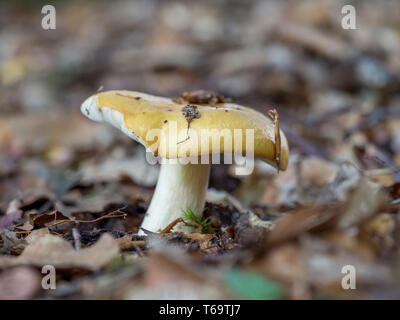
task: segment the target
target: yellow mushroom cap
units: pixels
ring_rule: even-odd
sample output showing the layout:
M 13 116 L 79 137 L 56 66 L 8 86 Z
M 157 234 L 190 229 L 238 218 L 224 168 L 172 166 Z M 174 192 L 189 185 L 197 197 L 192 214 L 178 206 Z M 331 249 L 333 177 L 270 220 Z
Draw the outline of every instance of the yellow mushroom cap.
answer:
M 253 109 L 232 103 L 220 103 L 215 105 L 195 104 L 201 116 L 190 121 L 187 133 L 188 121 L 181 112 L 186 103 L 180 104 L 169 98 L 155 96 L 139 92 L 122 90 L 112 90 L 95 94 L 85 100 L 81 107 L 82 113 L 92 120 L 108 122 L 118 128 L 130 137 L 144 145 L 147 149 L 160 156 L 167 159 L 233 152 L 249 156 L 250 155 L 261 159 L 275 167 L 275 138 L 274 125 L 270 118 Z M 280 170 L 286 170 L 288 163 L 289 149 L 287 140 L 282 130 L 280 134 L 281 140 Z

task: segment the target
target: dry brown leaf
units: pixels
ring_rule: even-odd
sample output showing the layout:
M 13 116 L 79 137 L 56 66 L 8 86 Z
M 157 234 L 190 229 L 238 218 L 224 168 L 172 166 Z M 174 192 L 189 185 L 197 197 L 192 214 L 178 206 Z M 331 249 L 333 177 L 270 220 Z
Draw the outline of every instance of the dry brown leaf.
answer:
M 383 213 L 378 215 L 367 221 L 360 226 L 360 231 L 359 238 L 369 244 L 375 249 L 376 253 L 382 255 L 396 248 L 396 244 L 397 240 L 396 235 L 400 222 L 396 215 L 385 213 Z
M 301 234 L 328 222 L 340 212 L 340 206 L 318 206 L 309 208 L 295 210 L 288 212 L 276 220 L 276 224 L 272 231 L 266 234 L 265 241 L 265 246 L 272 246 L 295 238 Z
M 41 237 L 45 235 L 50 234 L 50 232 L 48 228 L 41 228 L 39 229 L 33 230 L 33 231 L 29 233 L 30 234 L 26 236 L 25 241 L 29 244 L 33 243 L 36 240 Z
M 382 190 L 381 185 L 363 176 L 359 181 L 358 185 L 349 195 L 345 208 L 341 214 L 338 226 L 342 229 L 348 228 L 361 222 L 366 220 L 375 214 L 377 214 L 378 209 L 383 205 L 386 200 L 386 197 Z
M 91 270 L 98 270 L 105 266 L 114 258 L 119 256 L 119 247 L 117 242 L 109 234 L 103 234 L 97 242 L 92 246 L 76 252 L 70 243 L 58 236 L 49 234 L 45 234 L 32 240 L 19 257 L 0 256 L 0 268 L 4 268 L 21 265 L 31 265 L 39 267 L 46 265 L 52 265 L 57 268 L 79 268 Z
M 339 168 L 331 162 L 318 158 L 314 157 L 310 157 L 305 159 L 301 163 L 301 183 L 306 187 L 314 186 L 317 187 L 324 187 L 327 183 L 332 182 L 336 175 Z
M 43 228 L 48 226 L 58 221 L 63 220 L 72 220 L 68 217 L 67 217 L 60 212 L 56 211 L 48 214 L 31 214 L 30 217 L 35 226 L 37 226 Z
M 217 251 L 219 247 L 216 245 L 211 243 L 211 241 L 214 237 L 214 235 L 210 234 L 204 234 L 195 232 L 195 233 L 185 235 L 189 238 L 198 242 L 201 250 L 206 250 L 207 252 L 214 251 L 216 252 Z

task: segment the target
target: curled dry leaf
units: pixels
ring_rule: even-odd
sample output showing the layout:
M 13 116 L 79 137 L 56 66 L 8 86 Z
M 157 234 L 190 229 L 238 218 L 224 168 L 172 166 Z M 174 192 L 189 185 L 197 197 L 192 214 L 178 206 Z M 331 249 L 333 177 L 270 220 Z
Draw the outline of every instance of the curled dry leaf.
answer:
M 30 215 L 30 219 L 33 223 L 33 225 L 42 228 L 47 227 L 59 221 L 67 220 L 71 220 L 70 218 L 65 216 L 60 212 L 56 211 L 48 214 L 32 214 Z

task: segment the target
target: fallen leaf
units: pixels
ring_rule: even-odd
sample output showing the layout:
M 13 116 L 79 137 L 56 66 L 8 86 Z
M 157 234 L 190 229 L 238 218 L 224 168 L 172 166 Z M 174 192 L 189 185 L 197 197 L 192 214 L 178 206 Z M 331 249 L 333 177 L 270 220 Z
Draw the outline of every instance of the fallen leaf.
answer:
M 25 240 L 29 245 L 37 239 L 45 235 L 50 234 L 50 232 L 48 228 L 40 228 L 42 229 L 38 229 L 34 230 L 31 232 L 26 236 Z
M 30 265 L 40 267 L 44 265 L 52 265 L 57 268 L 63 269 L 72 268 L 78 268 L 90 270 L 97 270 L 107 265 L 108 262 L 119 255 L 119 247 L 117 242 L 109 234 L 103 234 L 97 242 L 90 247 L 75 251 L 70 243 L 58 236 L 49 234 L 45 234 L 32 240 L 19 257 L 0 256 L 0 268 L 5 268 L 20 265 Z
M 353 191 L 349 193 L 347 202 L 344 209 L 340 215 L 340 219 L 338 223 L 339 228 L 344 229 L 364 221 L 373 215 L 377 213 L 378 209 L 385 203 L 387 199 L 382 189 L 381 185 L 365 177 L 361 178 L 357 187 Z

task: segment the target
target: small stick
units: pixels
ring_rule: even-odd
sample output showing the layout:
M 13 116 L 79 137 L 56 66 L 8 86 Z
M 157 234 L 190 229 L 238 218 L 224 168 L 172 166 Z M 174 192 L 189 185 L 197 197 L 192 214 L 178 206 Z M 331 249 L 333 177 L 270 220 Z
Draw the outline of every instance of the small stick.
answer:
M 275 160 L 277 167 L 277 171 L 279 174 L 280 166 L 281 144 L 280 132 L 279 125 L 279 115 L 276 109 L 273 109 L 268 111 L 268 115 L 272 118 L 274 124 L 275 134 Z
M 212 245 L 210 246 L 202 249 L 205 250 L 216 248 L 219 248 L 219 246 L 217 245 Z
M 196 232 L 202 231 L 203 227 L 198 223 L 194 222 L 186 222 L 182 219 L 184 218 L 177 218 L 169 224 L 164 229 L 159 232 L 162 233 L 170 233 L 173 227 L 179 223 L 183 223 L 187 226 L 197 226 L 197 228 L 195 229 L 195 233 Z
M 203 226 L 199 223 L 194 221 L 188 222 L 183 221 L 187 227 L 188 226 L 195 227 L 194 231 L 195 233 L 199 233 L 203 231 Z
M 124 213 L 119 215 L 114 215 L 115 213 L 120 212 L 125 208 L 127 207 L 125 205 L 125 207 L 118 209 L 107 214 L 98 218 L 91 220 L 70 220 L 66 219 L 62 220 L 59 220 L 48 226 L 46 227 L 50 228 L 59 224 L 66 223 L 92 223 L 97 222 L 101 220 L 109 218 L 126 217 L 127 214 Z
M 183 140 L 178 142 L 177 144 L 183 143 L 183 142 L 187 141 L 190 137 L 189 136 L 189 129 L 191 120 L 187 120 L 188 123 L 187 128 L 187 137 Z
M 119 93 L 117 91 L 116 95 L 132 99 L 139 100 L 142 98 L 139 96 L 134 96 L 136 97 L 128 95 Z
M 81 240 L 80 242 L 81 237 L 79 232 L 78 229 L 74 228 L 72 228 L 72 234 L 74 241 L 74 246 L 76 251 L 79 251 L 81 248 Z
M 178 218 L 176 219 L 169 224 L 162 230 L 161 229 L 160 233 L 170 233 L 173 227 L 177 224 L 181 222 L 185 223 L 186 222 L 182 219 L 184 218 Z
M 136 251 L 139 256 L 139 257 L 143 257 L 143 252 L 142 254 L 143 250 L 140 248 L 141 247 L 135 244 L 133 244 L 133 247 Z
M 137 240 L 139 241 L 129 241 L 128 243 L 124 243 L 121 247 L 121 250 L 124 251 L 128 251 L 132 249 L 133 248 L 139 251 L 140 251 L 140 247 L 144 247 L 146 245 L 145 241 Z
M 114 213 L 119 212 L 125 208 L 127 207 L 125 205 L 125 207 L 118 209 L 98 218 L 91 220 L 67 220 L 67 219 L 55 221 L 50 225 L 46 228 L 50 228 L 63 223 L 92 223 L 100 221 L 104 219 L 111 218 L 125 217 L 128 215 L 124 213 L 119 215 L 113 215 Z M 25 231 L 16 231 L 15 234 L 29 234 L 33 231 L 32 230 L 29 230 Z
M 135 240 L 137 241 L 131 241 L 131 245 L 141 247 L 145 246 L 145 241 L 139 240 Z
M 16 234 L 29 234 L 33 231 L 31 230 L 27 230 L 25 231 L 19 231 L 13 232 Z

